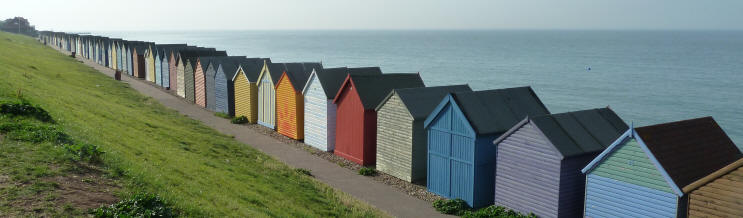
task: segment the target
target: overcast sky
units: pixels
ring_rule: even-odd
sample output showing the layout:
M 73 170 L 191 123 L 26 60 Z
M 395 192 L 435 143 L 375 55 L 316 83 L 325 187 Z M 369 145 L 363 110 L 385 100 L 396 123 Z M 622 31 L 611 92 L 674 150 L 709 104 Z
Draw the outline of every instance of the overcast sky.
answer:
M 4 17 L 22 16 L 27 18 L 41 30 L 72 31 L 168 30 L 228 30 L 307 29 L 730 29 L 743 30 L 743 0 L 714 0 L 710 1 L 690 0 L 487 0 L 267 0 L 256 1 L 244 0 L 183 0 L 179 1 L 141 0 L 108 1 L 98 0 L 11 0 L 0 7 L 0 14 Z

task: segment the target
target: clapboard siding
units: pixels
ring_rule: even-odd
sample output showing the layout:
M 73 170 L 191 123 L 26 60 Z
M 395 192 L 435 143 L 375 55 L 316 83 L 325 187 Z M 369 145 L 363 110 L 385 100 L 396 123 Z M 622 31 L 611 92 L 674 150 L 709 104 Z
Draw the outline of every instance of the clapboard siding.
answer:
M 170 64 L 166 54 L 161 61 L 161 73 L 162 83 L 162 87 L 167 88 L 171 87 L 170 86 Z
M 155 77 L 154 81 L 157 85 L 161 87 L 163 86 L 162 81 L 163 83 L 162 74 L 162 63 L 159 57 L 160 56 L 155 56 L 155 70 L 154 68 L 155 73 Z
M 335 137 L 335 104 L 332 103 L 332 100 L 328 100 L 325 94 L 322 86 L 317 76 L 312 76 L 308 82 L 307 88 L 304 94 L 305 107 L 304 112 L 305 119 L 304 124 L 305 137 L 304 142 L 309 145 L 324 151 L 331 151 L 334 149 Z
M 633 184 L 597 175 L 592 172 L 587 176 L 586 193 L 585 217 L 675 217 L 677 212 L 677 197 L 675 194 Z
M 242 70 L 240 70 L 235 77 L 234 81 L 235 115 L 236 117 L 243 116 L 247 117 L 250 123 L 256 123 L 258 119 L 258 101 L 258 89 L 255 83 L 251 83 L 247 78 Z
M 304 115 L 303 99 L 300 93 L 295 90 L 290 79 L 288 79 L 287 73 L 284 73 L 277 83 L 276 92 L 276 128 L 277 132 L 290 138 L 298 140 L 302 140 L 304 137 L 303 128 L 304 126 L 302 122 L 304 120 L 303 113 Z
M 275 91 L 269 71 L 265 71 L 258 86 L 258 123 L 269 128 L 273 129 L 275 126 Z
M 235 100 L 234 93 L 234 85 L 231 78 L 227 78 L 223 70 L 220 68 L 216 73 L 214 80 L 214 111 L 228 114 L 231 116 L 235 116 L 235 108 L 234 104 Z
M 414 119 L 402 101 L 397 94 L 393 94 L 387 102 L 377 112 L 377 156 L 376 169 L 406 181 L 412 182 L 413 130 L 413 125 Z
M 465 116 L 453 102 L 452 97 L 446 97 L 443 107 L 430 116 L 435 116 L 427 128 L 428 134 L 428 147 L 427 182 L 428 190 L 447 198 L 459 198 L 467 202 L 469 206 L 476 208 L 492 204 L 494 193 L 495 151 L 492 141 L 497 135 L 476 135 Z
M 527 123 L 511 134 L 504 140 L 497 145 L 497 155 L 495 183 L 495 204 L 502 206 L 524 213 L 533 213 L 540 217 L 557 217 L 559 206 L 560 175 L 561 155 L 539 129 L 532 123 Z
M 195 101 L 194 90 L 194 72 L 194 68 L 193 64 L 196 64 L 192 61 L 185 61 L 184 70 L 184 91 L 185 99 L 190 103 L 194 103 Z
M 156 69 L 155 60 L 156 52 L 154 46 L 150 45 L 147 55 L 146 59 L 148 67 L 146 71 L 147 71 L 147 75 L 151 78 L 150 79 L 149 81 L 155 83 L 157 82 L 156 77 Z
M 637 185 L 651 188 L 667 192 L 673 192 L 661 174 L 642 149 L 635 139 L 631 140 L 611 154 L 608 158 L 598 165 L 598 167 L 591 172 L 597 175 Z
M 169 68 L 169 82 L 170 82 L 169 86 L 170 90 L 176 90 L 177 88 L 177 80 L 178 68 L 176 64 L 176 58 L 175 53 L 171 52 L 169 58 L 169 64 L 168 62 Z
M 357 93 L 349 85 L 339 91 L 341 94 L 337 98 L 337 112 L 336 127 L 343 126 L 343 128 L 336 128 L 336 138 L 334 154 L 363 165 L 364 163 L 364 145 L 367 141 L 364 132 L 367 125 L 365 121 L 367 112 L 363 107 L 362 101 Z
M 194 72 L 194 100 L 195 104 L 203 108 L 207 107 L 206 106 L 206 98 L 205 83 L 206 85 L 205 78 L 205 71 L 204 69 L 208 66 L 204 66 L 201 61 L 197 60 Z
M 739 167 L 722 176 L 713 180 L 693 191 L 689 195 L 689 200 L 688 211 L 689 217 L 743 217 L 743 167 Z
M 205 100 L 206 108 L 212 111 L 216 111 L 216 100 L 215 85 L 216 87 L 215 81 L 215 77 L 218 71 L 222 70 L 222 68 L 215 64 L 209 64 L 205 73 Z M 224 75 L 224 73 L 221 74 Z
M 177 72 L 176 79 L 176 91 L 177 95 L 183 98 L 185 98 L 185 76 L 184 76 L 186 69 L 185 71 L 185 66 L 186 64 L 184 59 L 180 59 L 178 64 L 176 74 Z

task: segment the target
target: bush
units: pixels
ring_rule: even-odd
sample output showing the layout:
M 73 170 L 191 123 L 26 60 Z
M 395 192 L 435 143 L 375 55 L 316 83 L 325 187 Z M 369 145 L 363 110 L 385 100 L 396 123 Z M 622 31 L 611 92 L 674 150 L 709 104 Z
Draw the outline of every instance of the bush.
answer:
M 67 144 L 62 147 L 66 148 L 64 149 L 73 155 L 73 161 L 85 161 L 91 163 L 100 163 L 102 160 L 103 151 L 101 151 L 99 147 L 95 145 L 84 143 L 80 143 L 76 144 Z
M 433 202 L 433 207 L 438 211 L 445 214 L 457 215 L 461 215 L 466 211 L 470 209 L 466 202 L 462 199 L 444 200 L 439 199 Z
M 512 210 L 499 206 L 491 205 L 491 206 L 474 211 L 466 211 L 462 217 L 469 218 L 536 218 L 536 215 L 532 214 L 526 215 L 521 214 Z
M 231 118 L 231 123 L 236 124 L 240 124 L 247 123 L 248 121 L 247 117 L 243 116 L 238 116 L 240 117 L 236 117 L 232 119 Z
M 220 117 L 227 119 L 231 119 L 232 117 L 228 114 L 220 112 L 217 112 L 216 111 L 215 116 Z
M 14 116 L 29 116 L 37 119 L 43 122 L 53 122 L 53 120 L 46 110 L 40 107 L 34 106 L 27 102 L 23 101 L 21 102 L 6 102 L 0 103 L 0 114 L 8 114 Z
M 368 176 L 373 176 L 377 174 L 376 170 L 366 167 L 360 168 L 358 173 L 359 175 Z
M 103 206 L 92 211 L 91 214 L 95 217 L 109 218 L 116 217 L 174 217 L 175 215 L 166 202 L 156 195 L 150 194 L 137 194 L 129 198 L 108 206 Z
M 296 168 L 295 171 L 301 174 L 302 174 L 313 177 L 313 176 L 310 170 L 302 168 Z

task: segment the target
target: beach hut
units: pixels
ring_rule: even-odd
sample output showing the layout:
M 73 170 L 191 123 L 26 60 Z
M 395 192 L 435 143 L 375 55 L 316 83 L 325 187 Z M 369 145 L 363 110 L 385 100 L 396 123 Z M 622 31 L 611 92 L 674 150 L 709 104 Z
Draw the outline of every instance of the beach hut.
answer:
M 154 70 L 153 68 L 154 74 L 154 83 L 159 86 L 162 87 L 162 62 L 160 56 L 160 51 L 159 49 L 155 49 L 154 52 Z
M 258 88 L 258 118 L 257 123 L 272 129 L 275 127 L 275 85 L 278 81 L 278 80 L 286 69 L 286 65 L 283 63 L 271 63 L 264 66 L 258 78 L 257 86 Z
M 184 50 L 180 51 L 180 53 L 183 69 L 183 73 L 178 75 L 178 86 L 184 89 L 178 88 L 179 91 L 183 90 L 183 95 L 189 103 L 195 103 L 195 78 L 195 74 L 198 73 L 201 82 L 199 87 L 203 87 L 203 70 L 200 66 L 199 57 L 202 56 L 226 56 L 226 51 L 217 51 L 212 48 L 196 48 L 194 49 Z M 182 84 L 181 81 L 181 76 L 182 78 Z M 183 84 L 183 86 L 179 85 Z
M 524 214 L 532 213 L 540 217 L 582 217 L 585 179 L 580 170 L 629 128 L 610 108 L 600 108 L 555 114 L 537 116 L 525 118 L 493 142 L 496 146 L 495 185 L 494 205 L 506 207 Z
M 302 92 L 304 97 L 304 119 L 304 143 L 324 151 L 332 151 L 335 145 L 336 105 L 332 103 L 335 95 L 345 79 L 349 74 L 360 75 L 382 75 L 380 67 L 374 67 L 352 68 L 342 67 L 340 68 L 327 68 L 319 72 L 315 71 L 311 74 L 309 79 Z
M 687 217 L 743 217 L 743 159 L 740 159 L 727 166 L 682 188 L 683 192 L 689 193 L 688 210 Z
M 220 64 L 214 76 L 214 103 L 208 102 L 208 105 L 213 103 L 215 112 L 220 112 L 231 116 L 235 116 L 235 88 L 233 80 L 237 74 L 242 72 L 242 66 L 252 68 L 255 75 L 254 80 L 260 70 L 261 66 L 265 59 L 259 58 L 243 58 L 233 64 Z M 254 99 L 252 103 L 256 103 Z
M 163 88 L 167 88 L 166 80 L 169 76 L 168 71 L 168 61 L 166 53 L 165 55 L 166 50 L 167 49 L 163 48 L 158 47 L 158 55 L 156 59 L 156 64 L 157 68 L 156 70 L 158 85 L 162 87 Z
M 146 75 L 146 62 L 145 55 L 147 48 L 146 44 L 138 43 L 133 46 L 132 53 L 133 75 L 135 77 L 139 78 L 144 79 Z
M 228 87 L 227 79 L 224 75 L 229 74 L 229 79 L 231 79 L 240 64 L 248 59 L 244 56 L 228 56 L 224 57 L 213 57 L 208 67 L 207 67 L 205 80 L 206 94 L 206 108 L 211 111 L 220 112 L 231 115 L 227 108 L 229 107 L 226 101 L 233 98 L 234 93 L 226 93 L 234 91 L 233 87 Z M 220 86 L 219 90 L 224 94 L 219 96 L 224 99 L 223 105 L 227 106 L 223 111 L 217 111 L 217 85 Z M 221 76 L 219 85 L 217 83 L 217 75 Z M 224 73 L 225 69 L 228 73 Z M 229 83 L 230 86 L 233 84 Z
M 236 117 L 243 116 L 247 118 L 249 123 L 256 123 L 258 120 L 258 90 L 257 83 L 259 75 L 267 65 L 271 64 L 271 59 L 259 59 L 252 62 L 241 63 L 237 71 L 233 76 L 231 80 L 234 88 L 234 99 L 232 102 L 234 114 L 231 114 Z M 223 110 L 225 105 L 222 105 L 222 107 L 218 106 L 218 111 Z M 220 105 L 219 100 L 218 101 L 217 105 Z M 229 113 L 231 111 L 227 108 Z
M 153 83 L 157 83 L 156 74 L 156 67 L 155 62 L 157 54 L 157 50 L 155 44 L 153 43 L 147 43 L 146 46 L 146 50 L 145 59 L 147 68 L 146 69 L 146 74 L 149 79 L 146 80 Z
M 377 154 L 376 169 L 408 182 L 425 183 L 426 167 L 426 151 L 427 141 L 426 132 L 423 126 L 423 122 L 429 114 L 441 101 L 447 94 L 455 92 L 472 91 L 468 85 L 454 85 L 448 86 L 396 89 L 389 93 L 385 99 L 377 107 Z
M 686 217 L 689 194 L 680 189 L 738 160 L 743 156 L 739 150 L 711 117 L 700 118 L 629 129 L 593 160 L 582 171 L 586 176 L 584 216 L 589 217 Z
M 419 74 L 383 74 L 379 75 L 348 75 L 334 98 L 333 103 L 337 105 L 336 134 L 336 139 L 334 153 L 339 156 L 362 165 L 374 165 L 376 158 L 376 146 L 377 114 L 375 109 L 379 104 L 393 89 L 423 87 L 425 86 Z
M 207 98 L 206 100 L 207 88 L 207 71 L 211 61 L 220 56 L 208 56 L 204 55 L 196 58 L 194 69 L 194 100 L 196 105 L 206 108 Z M 212 65 L 212 71 L 216 70 Z M 213 76 L 211 79 L 213 85 Z
M 495 147 L 492 142 L 524 118 L 548 114 L 548 110 L 530 87 L 519 87 L 514 88 L 468 92 L 460 92 L 448 94 L 429 115 L 423 123 L 428 135 L 427 159 L 427 187 L 429 191 L 444 197 L 452 199 L 458 198 L 466 201 L 470 207 L 479 208 L 493 203 L 496 153 Z
M 304 99 L 302 95 L 302 90 L 313 71 L 323 71 L 323 66 L 319 63 L 292 63 L 287 65 L 287 70 L 281 76 L 276 85 L 276 128 L 277 132 L 288 137 L 296 140 L 300 140 L 304 139 Z

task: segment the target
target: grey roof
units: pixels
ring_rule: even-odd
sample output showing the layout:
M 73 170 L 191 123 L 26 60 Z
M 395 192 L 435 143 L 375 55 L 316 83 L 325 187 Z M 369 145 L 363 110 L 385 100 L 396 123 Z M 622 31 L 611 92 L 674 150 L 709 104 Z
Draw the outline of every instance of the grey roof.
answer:
M 612 142 L 624 133 L 629 128 L 614 111 L 608 108 L 600 108 L 547 115 L 537 116 L 530 119 L 551 142 L 563 157 L 569 157 L 600 152 L 610 146 Z
M 273 63 L 271 62 L 270 58 L 247 58 L 247 59 L 240 62 L 240 67 L 242 67 L 243 71 L 245 74 L 249 82 L 257 82 L 257 79 L 264 65 L 264 61 L 269 64 Z
M 479 134 L 488 134 L 503 133 L 528 116 L 536 116 L 550 113 L 530 87 L 518 87 L 503 89 L 478 91 L 472 92 L 463 92 L 453 93 L 452 95 L 474 129 Z
M 319 63 L 286 63 L 287 69 L 286 73 L 293 87 L 297 92 L 301 92 L 313 70 L 313 69 L 319 72 L 323 71 L 322 65 Z
M 398 95 L 414 119 L 425 119 L 437 106 L 447 94 L 457 92 L 468 91 L 472 91 L 470 87 L 466 84 L 464 85 L 438 86 L 434 87 L 409 88 L 397 89 L 392 91 Z M 393 95 L 391 91 L 390 96 Z
M 380 75 L 383 73 L 379 67 L 370 67 L 352 68 L 342 67 L 340 68 L 326 68 L 322 71 L 316 74 L 320 83 L 323 88 L 326 95 L 327 99 L 333 99 L 337 93 L 346 78 L 349 74 L 358 75 Z
M 392 74 L 370 75 L 355 75 L 353 74 L 349 75 L 351 81 L 355 87 L 365 109 L 375 109 L 378 104 L 394 89 L 399 88 L 406 88 L 425 87 L 425 86 L 419 74 L 415 73 L 409 74 Z
M 273 84 L 275 85 L 278 81 L 283 73 L 283 72 L 287 70 L 285 63 L 271 63 L 267 65 L 270 76 Z

